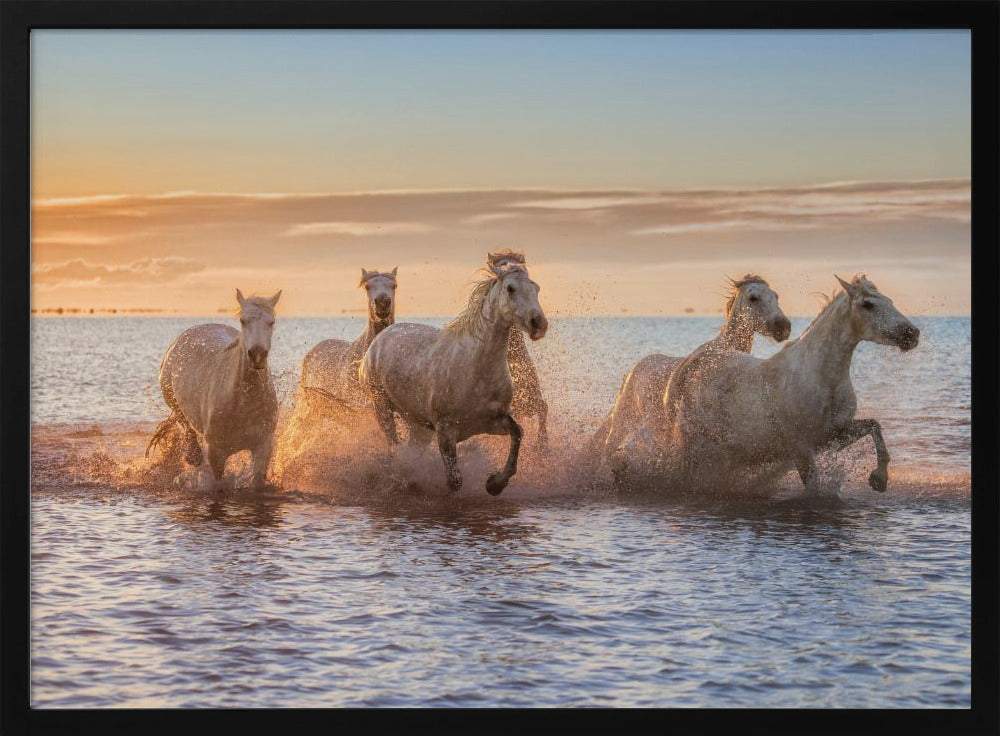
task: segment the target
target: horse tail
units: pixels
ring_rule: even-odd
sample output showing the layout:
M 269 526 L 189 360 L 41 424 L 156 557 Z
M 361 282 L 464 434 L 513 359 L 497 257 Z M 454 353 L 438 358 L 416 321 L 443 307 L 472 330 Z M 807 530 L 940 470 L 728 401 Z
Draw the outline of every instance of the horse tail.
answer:
M 158 425 L 145 451 L 144 457 L 148 458 L 150 451 L 158 445 L 169 432 L 174 425 L 180 422 L 180 416 L 177 411 L 172 411 L 170 415 Z

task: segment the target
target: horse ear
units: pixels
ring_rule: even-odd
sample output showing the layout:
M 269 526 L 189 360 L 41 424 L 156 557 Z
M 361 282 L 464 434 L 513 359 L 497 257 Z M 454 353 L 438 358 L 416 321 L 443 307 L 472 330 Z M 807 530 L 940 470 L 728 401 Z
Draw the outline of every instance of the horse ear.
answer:
M 392 277 L 395 279 L 397 274 L 398 268 L 399 267 L 394 267 L 391 273 Z
M 238 287 L 236 290 L 236 297 L 239 304 L 241 308 L 245 307 L 246 299 Z
M 283 291 L 279 289 L 277 293 L 276 293 L 269 299 L 272 309 L 275 307 Z
M 858 295 L 859 290 L 857 286 L 849 283 L 840 278 L 838 275 L 834 274 L 840 284 L 844 289 L 847 293 L 851 299 L 855 299 Z
M 361 268 L 361 278 L 362 282 L 366 282 L 370 276 L 370 272 L 363 268 Z
M 499 253 L 488 253 L 487 262 L 491 266 L 495 264 L 499 256 Z

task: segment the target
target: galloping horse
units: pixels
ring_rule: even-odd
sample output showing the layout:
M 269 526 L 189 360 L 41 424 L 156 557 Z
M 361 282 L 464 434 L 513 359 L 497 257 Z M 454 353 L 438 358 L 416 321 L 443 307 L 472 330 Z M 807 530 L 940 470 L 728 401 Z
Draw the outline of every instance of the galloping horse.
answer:
M 221 324 L 203 324 L 186 329 L 169 347 L 160 365 L 159 380 L 164 399 L 171 411 L 170 416 L 159 425 L 146 451 L 146 455 L 162 439 L 174 424 L 180 425 L 186 434 L 186 461 L 196 467 L 202 465 L 203 457 L 198 436 L 205 440 L 209 464 L 217 483 L 223 477 L 227 457 L 244 449 L 252 453 L 252 488 L 263 487 L 272 450 L 278 404 L 267 361 L 275 319 L 275 310 L 281 291 L 269 298 L 251 296 L 248 300 L 237 288 L 236 295 L 240 310 L 240 330 Z
M 485 270 L 488 276 L 474 286 L 465 310 L 443 329 L 421 324 L 398 323 L 384 330 L 375 338 L 362 360 L 359 377 L 370 398 L 381 427 L 391 446 L 399 443 L 393 413 L 399 413 L 410 429 L 410 442 L 426 442 L 430 431 L 435 432 L 445 467 L 450 493 L 461 489 L 462 477 L 457 466 L 456 444 L 479 433 L 509 435 L 511 439 L 506 466 L 488 477 L 486 491 L 497 496 L 516 472 L 522 429 L 510 414 L 513 389 L 508 362 L 509 331 L 513 327 L 526 332 L 534 341 L 544 337 L 548 323 L 537 299 L 539 286 L 530 279 L 523 265 L 510 263 Z
M 646 422 L 655 421 L 662 412 L 664 394 L 671 374 L 684 358 L 652 353 L 643 358 L 626 374 L 611 412 L 595 435 L 590 446 L 593 453 L 606 463 L 618 452 L 623 440 Z M 725 307 L 726 319 L 717 337 L 705 344 L 706 349 L 731 350 L 747 353 L 752 349 L 755 332 L 781 342 L 788 338 L 792 326 L 778 304 L 778 296 L 760 275 L 748 274 L 738 280 L 730 279 L 731 292 Z
M 807 491 L 818 491 L 815 454 L 829 448 L 840 450 L 870 434 L 876 449 L 877 467 L 869 476 L 869 486 L 881 493 L 887 488 L 889 455 L 877 420 L 855 418 L 857 402 L 850 377 L 850 366 L 856 346 L 864 340 L 909 351 L 919 344 L 919 330 L 862 274 L 848 283 L 837 277 L 844 290 L 830 301 L 802 335 L 766 361 L 736 351 L 697 350 L 673 371 L 664 398 L 664 450 L 660 471 L 668 478 L 693 491 L 708 491 L 739 477 L 756 484 L 770 480 L 795 467 Z
M 390 272 L 368 271 L 362 268 L 359 286 L 366 289 L 368 305 L 368 322 L 365 331 L 353 342 L 335 339 L 324 340 L 313 347 L 303 359 L 300 383 L 302 388 L 353 408 L 364 408 L 368 403 L 358 379 L 358 368 L 365 352 L 376 336 L 385 328 L 394 323 L 397 267 Z
M 539 441 L 542 451 L 546 450 L 548 445 L 547 424 L 548 406 L 542 395 L 538 373 L 528 351 L 523 334 L 519 329 L 511 329 L 508 350 L 508 364 L 514 389 L 511 405 L 511 414 L 522 423 L 526 417 L 537 416 Z M 487 268 L 502 267 L 508 264 L 514 263 L 526 266 L 525 254 L 507 249 L 496 253 L 488 253 Z

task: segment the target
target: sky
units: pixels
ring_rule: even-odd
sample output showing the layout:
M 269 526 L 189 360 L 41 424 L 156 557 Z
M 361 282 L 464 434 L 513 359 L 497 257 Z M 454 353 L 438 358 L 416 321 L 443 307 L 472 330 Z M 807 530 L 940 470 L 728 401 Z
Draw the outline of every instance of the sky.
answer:
M 194 315 L 231 311 L 234 291 L 269 293 L 281 288 L 284 315 L 335 315 L 362 309 L 359 270 L 400 268 L 397 315 L 448 315 L 458 312 L 488 249 L 524 249 L 548 314 L 717 314 L 726 278 L 759 271 L 771 282 L 788 314 L 813 315 L 839 275 L 864 272 L 910 314 L 966 314 L 970 311 L 971 37 L 967 31 L 792 32 L 624 31 L 563 32 L 273 31 L 41 31 L 31 33 L 33 308 L 151 308 Z

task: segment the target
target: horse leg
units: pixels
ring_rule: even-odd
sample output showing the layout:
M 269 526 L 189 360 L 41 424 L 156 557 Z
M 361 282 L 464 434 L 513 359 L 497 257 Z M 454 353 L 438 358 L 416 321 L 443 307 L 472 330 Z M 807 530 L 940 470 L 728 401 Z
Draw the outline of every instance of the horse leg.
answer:
M 457 466 L 457 450 L 456 443 L 452 435 L 447 431 L 439 427 L 437 431 L 438 445 L 445 467 L 449 492 L 454 493 L 460 490 L 463 480 L 460 472 Z
M 217 447 L 209 445 L 207 450 L 209 464 L 217 485 L 218 485 L 224 474 L 226 462 L 228 455 Z
M 180 422 L 185 431 L 185 442 L 186 446 L 185 453 L 185 460 L 194 467 L 199 467 L 203 461 L 203 453 L 196 433 L 190 425 L 182 420 Z
M 509 434 L 511 439 L 507 461 L 503 469 L 492 474 L 487 480 L 486 489 L 489 494 L 494 496 L 501 493 L 517 470 L 517 463 L 523 430 L 509 413 L 501 417 L 499 421 L 499 428 L 503 434 Z
M 844 449 L 866 435 L 871 435 L 876 450 L 877 468 L 869 474 L 868 484 L 877 492 L 884 492 L 887 487 L 888 472 L 887 467 L 890 460 L 890 456 L 886 447 L 879 422 L 873 419 L 862 419 L 853 421 L 834 435 L 830 442 L 838 451 Z
M 547 416 L 548 410 L 547 403 L 539 396 L 538 405 L 538 434 L 541 451 L 545 454 L 548 450 L 549 440 L 547 430 Z
M 796 462 L 796 466 L 802 483 L 806 491 L 811 493 L 817 491 L 817 487 L 818 473 L 815 460 L 815 456 L 811 453 L 803 453 Z
M 260 444 L 252 453 L 252 465 L 251 488 L 255 490 L 259 490 L 263 488 L 266 482 L 266 475 L 273 448 L 273 438 L 269 437 Z
M 371 399 L 375 414 L 380 427 L 386 436 L 390 446 L 398 445 L 400 442 L 395 423 L 393 408 L 384 391 L 377 387 L 371 387 L 368 393 Z
M 433 429 L 420 425 L 414 422 L 409 422 L 407 426 L 408 430 L 408 434 L 407 445 L 415 447 L 426 447 L 433 435 Z

